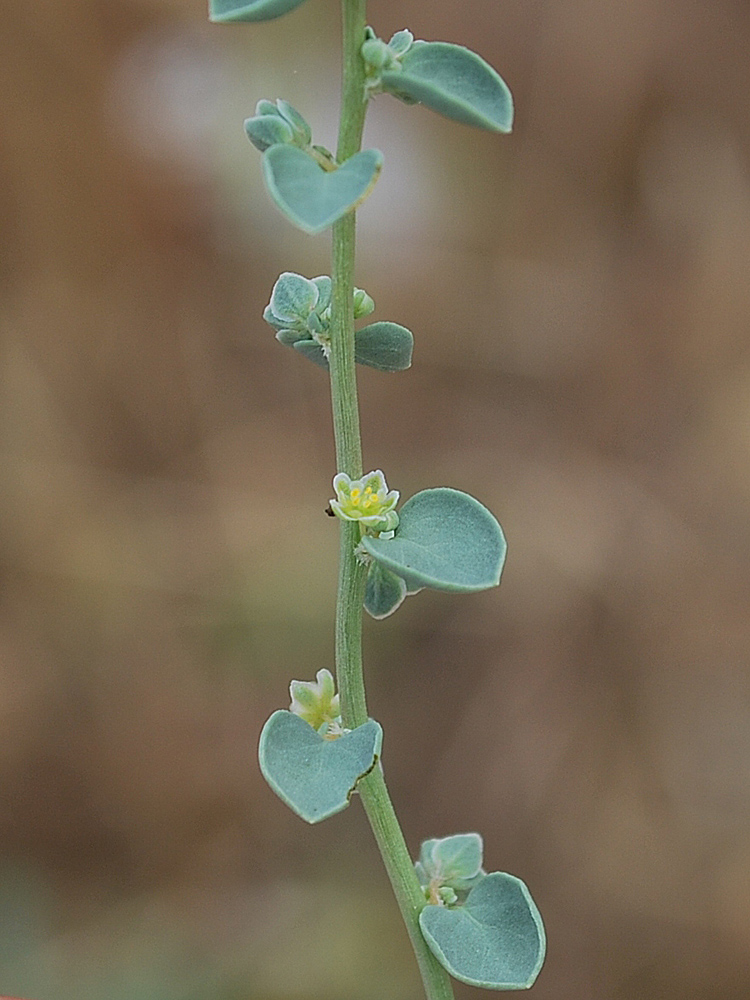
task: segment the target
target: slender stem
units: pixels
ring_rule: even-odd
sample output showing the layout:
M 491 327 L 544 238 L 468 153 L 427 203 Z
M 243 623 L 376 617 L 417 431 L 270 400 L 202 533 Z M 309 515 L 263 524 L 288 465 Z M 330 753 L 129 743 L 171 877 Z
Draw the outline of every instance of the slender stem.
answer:
M 331 351 L 329 359 L 337 470 L 357 479 L 363 472 L 354 353 L 354 326 L 353 303 L 356 225 L 353 211 L 333 226 Z M 378 767 L 360 781 L 358 788 L 417 958 L 427 1000 L 454 1000 L 450 978 L 431 953 L 420 931 L 418 917 L 426 902 L 385 784 L 382 768 Z M 368 720 L 362 664 L 362 610 L 367 572 L 354 553 L 360 537 L 357 522 L 341 522 L 339 579 L 336 612 L 336 666 L 343 725 L 353 729 Z M 343 90 L 337 159 L 340 164 L 360 150 L 365 119 L 364 70 L 360 49 L 364 39 L 366 0 L 342 0 L 343 30 Z

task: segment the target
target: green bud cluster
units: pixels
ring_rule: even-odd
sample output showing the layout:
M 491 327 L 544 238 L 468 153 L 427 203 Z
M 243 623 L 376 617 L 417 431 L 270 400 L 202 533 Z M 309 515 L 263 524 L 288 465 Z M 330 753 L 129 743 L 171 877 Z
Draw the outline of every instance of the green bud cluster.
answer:
M 415 870 L 428 902 L 434 905 L 454 905 L 462 901 L 466 895 L 485 875 L 482 865 L 483 845 L 481 836 L 477 833 L 455 835 L 440 839 L 427 840 L 422 845 L 419 859 L 415 864 Z
M 310 145 L 312 140 L 312 130 L 305 118 L 289 103 L 281 99 L 274 102 L 263 99 L 257 103 L 254 116 L 245 121 L 244 126 L 247 136 L 256 148 L 262 152 L 276 144 L 285 144 L 294 145 L 305 151 Z
M 332 283 L 330 276 L 324 275 L 310 279 L 293 272 L 283 272 L 275 283 L 269 303 L 263 313 L 264 320 L 276 330 L 276 338 L 283 344 L 291 346 L 300 341 L 314 341 L 320 346 L 325 357 L 330 354 L 330 339 Z M 365 317 L 374 311 L 375 304 L 372 298 L 362 289 L 355 288 L 353 297 L 354 319 Z
M 372 94 L 380 92 L 382 88 L 381 76 L 383 72 L 400 72 L 402 68 L 401 60 L 414 43 L 414 36 L 407 28 L 395 33 L 387 43 L 378 37 L 372 28 L 368 26 L 365 31 L 366 39 L 361 48 L 361 54 L 365 64 L 367 94 Z

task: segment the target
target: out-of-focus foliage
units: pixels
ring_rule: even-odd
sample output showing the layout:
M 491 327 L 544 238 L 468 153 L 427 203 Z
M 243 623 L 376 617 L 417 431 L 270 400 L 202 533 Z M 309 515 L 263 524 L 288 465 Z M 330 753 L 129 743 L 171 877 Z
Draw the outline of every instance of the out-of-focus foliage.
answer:
M 419 358 L 407 379 L 360 371 L 366 468 L 382 468 L 406 497 L 433 483 L 459 483 L 496 512 L 510 542 L 501 589 L 463 598 L 425 591 L 366 634 L 369 709 L 384 727 L 383 764 L 414 855 L 424 838 L 481 828 L 487 869 L 522 873 L 543 913 L 551 946 L 536 1000 L 745 1000 L 750 990 L 750 338 L 750 122 L 746 110 L 750 18 L 740 4 L 529 2 L 419 4 L 380 0 L 369 14 L 381 38 L 408 25 L 417 37 L 454 38 L 501 68 L 517 100 L 513 136 L 500 139 L 378 97 L 364 139 L 386 154 L 381 179 L 360 212 L 358 283 L 415 334 Z M 328 237 L 303 238 L 274 211 L 242 126 L 259 97 L 284 95 L 329 147 L 335 137 L 338 81 L 337 4 L 309 3 L 277 22 L 228 28 L 207 24 L 205 5 L 173 0 L 72 0 L 0 8 L 0 450 L 0 559 L 0 789 L 0 993 L 53 1000 L 411 1000 L 418 989 L 408 947 L 359 805 L 311 829 L 272 796 L 254 762 L 259 728 L 297 678 L 331 666 L 337 527 L 324 513 L 334 470 L 325 377 L 281 348 L 260 314 L 279 272 L 326 273 Z

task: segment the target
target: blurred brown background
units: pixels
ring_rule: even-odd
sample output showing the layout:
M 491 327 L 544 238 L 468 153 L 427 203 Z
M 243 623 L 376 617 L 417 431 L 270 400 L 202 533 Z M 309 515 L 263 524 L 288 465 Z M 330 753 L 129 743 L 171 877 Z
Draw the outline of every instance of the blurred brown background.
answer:
M 481 133 L 380 96 L 371 109 L 365 143 L 384 149 L 386 170 L 361 215 L 357 279 L 377 300 L 375 319 L 397 319 L 416 332 L 415 368 L 405 375 L 360 374 L 366 467 L 382 467 L 403 497 L 434 484 L 473 492 L 500 516 L 511 547 L 501 590 L 458 598 L 424 592 L 384 623 L 366 623 L 370 711 L 384 724 L 386 773 L 413 852 L 423 838 L 478 828 L 485 836 L 487 866 L 523 876 L 544 913 L 550 944 L 536 1000 L 738 1000 L 750 996 L 750 337 L 750 9 L 745 2 L 522 0 L 417 3 L 377 0 L 369 15 L 380 36 L 409 25 L 419 38 L 454 40 L 478 50 L 506 76 L 517 98 L 517 129 L 509 139 Z M 41 0 L 0 6 L 0 451 L 0 839 L 0 992 L 46 1000 L 408 1000 L 421 994 L 409 947 L 360 806 L 309 830 L 275 798 L 259 776 L 254 751 L 263 719 L 287 702 L 287 684 L 331 664 L 337 528 L 323 514 L 335 469 L 324 374 L 276 343 L 260 316 L 279 271 L 327 272 L 328 237 L 299 234 L 273 210 L 241 124 L 260 98 L 286 97 L 310 119 L 318 142 L 335 143 L 339 75 L 338 4 L 312 0 L 287 18 L 260 26 L 210 26 L 200 0 Z

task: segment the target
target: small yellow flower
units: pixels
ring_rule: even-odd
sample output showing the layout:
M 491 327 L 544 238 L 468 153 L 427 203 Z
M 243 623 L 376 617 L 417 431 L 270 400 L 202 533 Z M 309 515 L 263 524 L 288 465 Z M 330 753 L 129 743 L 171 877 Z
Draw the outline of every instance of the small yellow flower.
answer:
M 334 678 L 329 670 L 323 669 L 316 673 L 317 680 L 312 682 L 293 680 L 290 685 L 291 704 L 290 711 L 299 716 L 319 732 L 324 725 L 327 729 L 338 723 L 340 714 L 339 697 L 335 690 Z
M 398 524 L 398 516 L 394 510 L 399 498 L 399 491 L 389 491 L 382 471 L 376 470 L 357 480 L 353 480 L 345 473 L 338 473 L 332 482 L 337 498 L 330 501 L 331 508 L 338 517 L 346 520 L 357 521 L 365 527 L 378 532 L 394 530 Z

